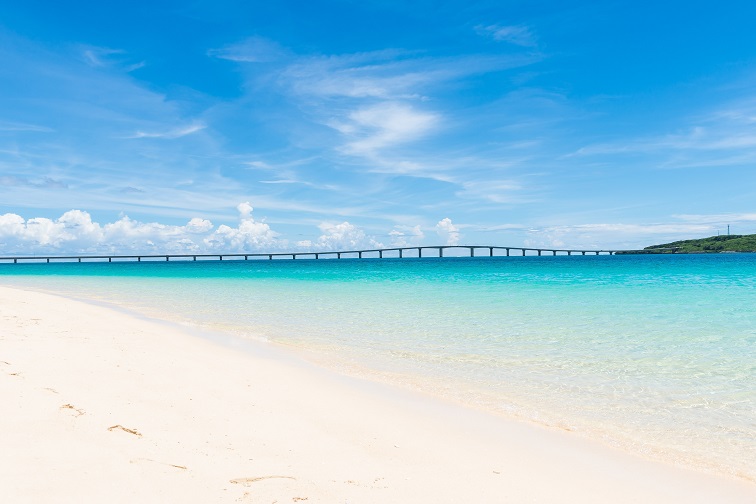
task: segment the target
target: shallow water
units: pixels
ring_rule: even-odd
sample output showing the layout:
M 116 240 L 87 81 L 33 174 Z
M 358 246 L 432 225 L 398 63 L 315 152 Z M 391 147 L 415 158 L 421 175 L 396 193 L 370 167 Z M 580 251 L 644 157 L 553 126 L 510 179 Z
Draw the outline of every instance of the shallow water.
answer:
M 320 362 L 348 372 L 410 386 L 474 406 L 570 430 L 647 456 L 756 480 L 756 254 L 477 258 L 371 259 L 190 262 L 0 264 L 0 283 L 112 301 L 147 314 L 234 333 L 240 337 L 261 338 L 314 352 Z

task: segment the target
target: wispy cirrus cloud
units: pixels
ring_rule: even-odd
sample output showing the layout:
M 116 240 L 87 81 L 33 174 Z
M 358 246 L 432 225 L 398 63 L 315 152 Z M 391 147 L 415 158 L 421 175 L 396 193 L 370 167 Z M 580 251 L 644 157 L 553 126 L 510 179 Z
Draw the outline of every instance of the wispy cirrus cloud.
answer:
M 13 132 L 28 132 L 51 133 L 55 131 L 54 129 L 49 127 L 31 124 L 16 122 L 0 121 L 0 131 Z
M 82 49 L 81 55 L 83 59 L 89 66 L 97 68 L 112 67 L 117 67 L 127 72 L 136 70 L 146 65 L 145 61 L 134 62 L 129 60 L 127 51 L 103 47 L 87 46 Z
M 543 58 L 539 55 L 469 55 L 454 57 L 430 57 L 417 52 L 393 50 L 384 50 L 365 53 L 325 56 L 304 56 L 295 59 L 281 71 L 278 83 L 297 95 L 333 98 L 423 99 L 430 89 L 442 87 L 452 82 L 472 76 L 530 65 Z
M 752 222 L 756 221 L 756 213 L 732 213 L 728 214 L 718 214 L 706 215 L 686 214 L 674 215 L 675 218 L 683 221 L 704 224 L 719 224 L 719 225 L 731 223 Z
M 756 161 L 756 100 L 748 98 L 734 101 L 710 112 L 681 119 L 685 124 L 676 132 L 661 133 L 654 136 L 637 137 L 618 141 L 590 144 L 580 148 L 564 157 L 585 157 L 627 155 L 643 155 L 654 156 L 656 166 L 662 168 L 683 168 L 729 166 L 747 164 Z
M 33 178 L 8 175 L 0 176 L 0 186 L 24 186 L 38 188 L 65 189 L 69 187 L 68 184 L 60 180 L 50 177 Z
M 479 25 L 475 27 L 475 31 L 480 35 L 489 37 L 495 40 L 509 43 L 525 47 L 535 47 L 537 44 L 537 40 L 531 28 L 524 25 L 504 25 L 494 24 L 492 25 Z
M 138 131 L 132 135 L 125 137 L 126 138 L 134 139 L 145 138 L 170 139 L 174 139 L 179 138 L 199 132 L 207 127 L 204 123 L 197 122 L 192 124 L 162 131 L 154 131 L 150 132 L 146 131 Z
M 239 102 L 254 101 L 261 92 L 274 92 L 296 108 L 301 118 L 296 124 L 284 127 L 297 133 L 294 143 L 301 144 L 314 137 L 321 152 L 317 164 L 325 163 L 329 168 L 313 170 L 307 166 L 287 168 L 273 177 L 265 177 L 260 182 L 283 190 L 287 187 L 306 186 L 312 189 L 328 189 L 334 185 L 313 179 L 313 173 L 346 177 L 355 182 L 360 179 L 358 192 L 368 198 L 376 196 L 386 179 L 404 175 L 453 184 L 471 182 L 472 169 L 463 170 L 448 159 L 460 158 L 444 148 L 429 153 L 427 145 L 438 143 L 437 135 L 452 125 L 463 128 L 461 118 L 448 115 L 444 102 L 434 98 L 440 94 L 454 92 L 472 78 L 521 68 L 542 60 L 543 56 L 535 52 L 512 54 L 466 54 L 455 56 L 430 56 L 425 51 L 394 49 L 342 54 L 297 54 L 270 40 L 255 37 L 208 52 L 208 56 L 236 61 L 247 77 L 245 88 L 247 95 Z M 280 163 L 274 159 L 258 159 L 256 168 L 280 167 Z M 477 197 L 469 184 L 466 190 L 461 184 L 458 188 L 471 198 Z M 270 62 L 276 63 L 262 67 L 246 63 Z M 488 163 L 483 162 L 476 174 L 483 174 Z M 493 196 L 487 200 L 493 204 L 499 197 Z
M 382 103 L 358 109 L 351 112 L 345 122 L 332 122 L 330 125 L 341 133 L 349 140 L 339 148 L 342 152 L 352 155 L 371 156 L 377 154 L 381 150 L 398 144 L 410 142 L 417 139 L 430 132 L 440 122 L 441 118 L 438 114 L 422 111 L 403 103 Z
M 703 223 L 691 223 L 669 222 L 665 223 L 599 223 L 537 227 L 532 227 L 528 229 L 524 244 L 530 247 L 553 247 L 573 249 L 587 248 L 594 249 L 639 249 L 650 245 L 682 239 L 709 236 L 717 231 L 715 226 Z
M 521 203 L 527 201 L 531 201 L 533 197 L 527 197 L 522 194 L 523 188 L 522 182 L 514 180 L 478 180 L 474 181 L 464 181 L 460 182 L 462 189 L 457 192 L 458 197 L 469 198 L 477 200 L 484 199 L 495 203 L 508 204 Z
M 289 52 L 276 42 L 266 38 L 258 36 L 253 36 L 239 42 L 216 49 L 211 49 L 207 51 L 208 56 L 241 63 L 268 63 L 280 60 L 290 56 Z

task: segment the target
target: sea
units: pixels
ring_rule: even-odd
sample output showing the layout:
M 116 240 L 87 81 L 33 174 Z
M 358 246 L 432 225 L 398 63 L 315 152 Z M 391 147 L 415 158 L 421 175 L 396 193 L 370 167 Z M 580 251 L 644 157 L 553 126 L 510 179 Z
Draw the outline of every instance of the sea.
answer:
M 116 304 L 137 313 L 239 338 L 287 347 L 335 371 L 416 390 L 471 407 L 585 437 L 645 457 L 756 482 L 756 254 L 638 255 L 345 259 L 101 262 L 0 264 L 0 284 Z

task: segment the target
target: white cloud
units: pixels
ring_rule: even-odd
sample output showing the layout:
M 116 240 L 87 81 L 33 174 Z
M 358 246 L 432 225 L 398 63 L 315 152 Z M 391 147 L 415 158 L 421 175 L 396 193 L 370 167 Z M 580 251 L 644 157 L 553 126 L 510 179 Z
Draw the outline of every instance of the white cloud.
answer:
M 370 155 L 381 149 L 398 144 L 412 141 L 426 134 L 439 123 L 440 117 L 436 114 L 417 110 L 409 105 L 397 103 L 383 103 L 358 109 L 349 114 L 347 123 L 334 122 L 330 125 L 346 136 L 354 139 L 345 144 L 342 149 L 345 153 L 359 155 Z
M 220 225 L 213 234 L 207 237 L 203 241 L 207 248 L 237 251 L 267 248 L 272 248 L 278 245 L 278 238 L 279 234 L 273 231 L 268 224 L 256 221 L 252 216 L 253 208 L 249 202 L 243 202 L 237 206 L 240 216 L 240 222 L 237 228 L 233 228 L 226 225 Z
M 207 232 L 213 228 L 212 222 L 208 220 L 199 218 L 192 218 L 189 222 L 185 227 L 186 231 L 190 233 L 194 233 L 199 234 Z
M 716 228 L 707 224 L 671 223 L 637 224 L 610 223 L 553 226 L 528 230 L 528 238 L 524 241 L 524 245 L 530 247 L 558 248 L 571 249 L 636 249 L 655 244 L 690 238 L 710 236 L 716 233 Z
M 564 157 L 579 157 L 625 155 L 639 154 L 654 157 L 656 166 L 670 168 L 716 167 L 753 164 L 756 159 L 756 100 L 750 98 L 737 100 L 706 114 L 686 118 L 684 123 L 676 131 L 657 135 L 625 139 L 621 141 L 587 145 Z
M 235 44 L 228 45 L 222 48 L 209 50 L 207 54 L 210 56 L 237 62 L 250 63 L 264 63 L 277 61 L 287 55 L 287 51 L 277 43 L 262 37 L 254 36 Z
M 440 238 L 446 242 L 446 245 L 458 245 L 460 236 L 459 232 L 459 228 L 452 223 L 451 219 L 447 217 L 443 219 L 436 224 L 436 231 Z
M 520 203 L 528 199 L 521 195 L 523 188 L 522 183 L 512 180 L 482 180 L 480 181 L 465 181 L 460 183 L 462 190 L 457 192 L 457 196 L 467 198 L 488 200 L 492 202 L 505 204 L 510 203 Z
M 393 50 L 362 53 L 297 58 L 281 72 L 278 82 L 294 94 L 307 97 L 364 99 L 369 98 L 388 100 L 405 99 L 424 99 L 423 92 L 429 88 L 441 86 L 448 82 L 473 75 L 528 65 L 538 60 L 537 56 L 468 56 L 441 58 L 418 57 L 416 53 Z
M 341 250 L 367 248 L 383 248 L 383 244 L 366 235 L 364 231 L 358 227 L 346 221 L 338 224 L 323 222 L 318 226 L 323 234 L 318 239 L 315 244 L 320 250 Z
M 722 224 L 744 222 L 751 222 L 756 221 L 756 213 L 739 213 L 735 214 L 723 214 L 701 215 L 692 215 L 688 214 L 674 215 L 675 218 L 685 221 L 706 224 Z
M 247 219 L 251 219 L 251 215 L 253 211 L 253 208 L 249 202 L 242 202 L 236 207 L 240 215 L 240 219 L 244 220 Z
M 168 225 L 155 222 L 143 223 L 124 216 L 114 222 L 102 224 L 93 221 L 89 213 L 79 210 L 70 210 L 57 219 L 39 217 L 26 220 L 20 215 L 9 213 L 0 216 L 0 249 L 5 255 L 18 254 L 113 253 L 172 253 L 214 251 L 240 252 L 250 250 L 278 248 L 286 243 L 278 241 L 278 234 L 265 223 L 256 221 L 252 216 L 252 207 L 246 202 L 239 205 L 240 219 L 237 227 L 222 225 L 213 231 L 215 225 L 207 219 L 193 218 L 184 225 Z
M 391 238 L 391 245 L 397 247 L 415 246 L 420 244 L 425 235 L 419 224 L 413 227 L 407 226 L 396 226 L 393 230 L 388 233 Z
M 0 121 L 0 131 L 12 131 L 39 132 L 48 133 L 56 131 L 51 128 L 37 125 L 33 124 L 13 122 L 4 121 Z
M 82 55 L 87 64 L 94 67 L 105 67 L 108 63 L 107 59 L 114 55 L 121 55 L 125 53 L 123 50 L 100 47 L 89 47 L 83 50 Z
M 119 68 L 126 72 L 130 72 L 145 66 L 147 62 L 143 61 L 132 63 L 127 62 L 128 56 L 125 50 L 88 46 L 82 49 L 82 56 L 86 64 L 94 68 L 104 68 L 108 67 L 115 68 Z
M 159 132 L 152 132 L 138 131 L 127 138 L 137 139 L 142 138 L 157 138 L 174 139 L 189 135 L 205 129 L 207 125 L 197 122 L 184 126 Z
M 495 24 L 486 26 L 479 25 L 474 28 L 478 34 L 490 37 L 497 41 L 502 41 L 525 47 L 533 47 L 537 45 L 535 36 L 529 27 L 521 25 L 513 25 L 503 26 Z

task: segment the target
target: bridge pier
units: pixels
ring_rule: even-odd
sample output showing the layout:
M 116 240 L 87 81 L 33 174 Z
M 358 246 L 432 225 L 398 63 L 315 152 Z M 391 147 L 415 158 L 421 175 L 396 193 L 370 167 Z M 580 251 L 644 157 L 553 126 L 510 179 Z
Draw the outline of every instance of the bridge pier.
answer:
M 472 247 L 470 247 L 470 257 L 474 257 L 474 248 Z
M 568 250 L 567 253 L 568 257 L 569 256 L 571 255 L 571 251 Z
M 493 257 L 493 247 L 489 247 L 489 257 Z
M 399 258 L 403 258 L 403 249 L 400 248 L 399 251 Z
M 526 255 L 526 251 L 525 249 L 521 249 L 522 253 L 522 256 L 525 256 Z
M 557 251 L 555 250 L 553 250 L 553 256 L 556 256 L 557 255 Z
M 539 248 L 537 251 L 538 256 L 541 256 L 542 252 Z
M 421 258 L 422 258 L 422 248 L 420 247 L 418 247 L 418 257 Z
M 439 257 L 442 258 L 444 257 L 443 254 L 444 249 L 441 247 L 439 247 Z
M 272 260 L 273 259 L 273 255 L 271 254 L 269 254 L 269 260 Z
M 383 251 L 381 250 L 379 250 L 379 258 L 383 258 Z
M 341 259 L 341 252 L 337 252 L 337 259 Z
M 197 256 L 195 256 L 197 255 L 193 256 L 193 261 L 196 261 L 197 260 Z

